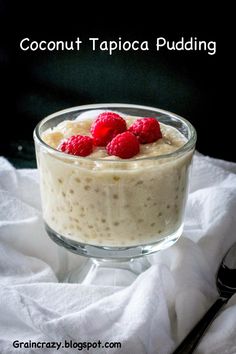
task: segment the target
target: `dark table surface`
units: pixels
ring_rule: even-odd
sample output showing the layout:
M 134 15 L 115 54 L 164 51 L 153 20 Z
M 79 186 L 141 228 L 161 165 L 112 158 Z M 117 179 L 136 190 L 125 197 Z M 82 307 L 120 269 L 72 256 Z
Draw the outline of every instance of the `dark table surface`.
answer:
M 131 40 L 135 39 L 148 40 L 151 44 L 149 52 L 116 52 L 112 55 L 98 50 L 94 52 L 86 43 L 90 35 L 89 31 L 81 32 L 79 26 L 76 32 L 66 34 L 61 32 L 53 35 L 45 32 L 18 31 L 14 43 L 7 41 L 1 47 L 0 55 L 3 72 L 3 82 L 14 82 L 14 85 L 4 85 L 4 91 L 6 98 L 2 99 L 2 113 L 1 122 L 4 122 L 4 134 L 1 133 L 0 154 L 9 159 L 15 166 L 20 168 L 25 167 L 30 168 L 36 166 L 32 136 L 34 127 L 41 119 L 50 114 L 62 109 L 83 104 L 111 102 L 132 103 L 153 106 L 174 112 L 188 119 L 196 128 L 198 135 L 197 148 L 201 153 L 222 159 L 234 161 L 235 157 L 233 146 L 235 133 L 233 129 L 225 129 L 225 125 L 229 126 L 233 120 L 232 114 L 228 114 L 225 107 L 229 106 L 228 97 L 231 90 L 230 80 L 232 67 L 225 55 L 225 41 L 214 31 L 210 33 L 194 32 L 195 36 L 201 40 L 215 40 L 217 44 L 217 50 L 215 55 L 210 55 L 205 52 L 171 51 L 164 50 L 157 53 L 153 44 L 160 33 L 158 29 L 152 33 L 139 32 L 135 33 L 122 31 L 114 33 L 103 31 L 94 33 L 104 40 L 123 38 Z M 22 38 L 28 37 L 32 40 L 75 40 L 78 34 L 85 44 L 79 52 L 74 51 L 54 52 L 45 51 L 25 52 L 19 48 L 19 43 Z M 184 36 L 186 40 L 194 33 L 172 32 L 165 34 L 166 38 L 176 40 Z M 16 100 L 16 106 L 14 111 L 12 100 L 14 90 Z

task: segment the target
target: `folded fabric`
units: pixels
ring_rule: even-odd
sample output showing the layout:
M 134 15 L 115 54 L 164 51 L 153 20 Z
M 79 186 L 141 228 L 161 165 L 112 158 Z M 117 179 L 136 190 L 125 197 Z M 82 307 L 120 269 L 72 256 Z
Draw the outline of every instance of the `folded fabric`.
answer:
M 40 196 L 37 170 L 16 170 L 5 158 L 0 158 L 0 353 L 67 353 L 80 352 L 85 353 L 170 354 L 218 296 L 215 281 L 215 277 L 220 261 L 227 250 L 236 240 L 236 164 L 218 160 L 195 154 L 191 176 L 190 191 L 186 210 L 184 234 L 175 245 L 161 252 L 148 256 L 152 266 L 127 287 L 74 284 L 60 282 L 68 271 L 80 266 L 84 258 L 68 252 L 51 241 L 45 232 L 41 214 Z M 236 297 L 234 295 L 217 317 L 196 350 L 196 354 L 236 354 Z M 89 342 L 94 348 L 82 348 L 80 343 Z M 98 340 L 104 346 L 107 341 L 111 348 L 99 348 Z M 39 349 L 32 348 L 33 342 L 38 343 Z M 75 346 L 71 349 L 65 348 L 70 344 Z M 62 347 L 45 347 L 50 344 Z M 116 343 L 120 343 L 120 347 L 115 348 Z

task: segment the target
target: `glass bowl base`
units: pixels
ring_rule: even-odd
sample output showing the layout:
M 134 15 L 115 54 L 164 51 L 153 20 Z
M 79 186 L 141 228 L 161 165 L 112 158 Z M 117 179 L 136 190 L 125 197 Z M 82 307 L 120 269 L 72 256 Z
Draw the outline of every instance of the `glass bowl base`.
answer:
M 64 280 L 64 282 L 75 283 L 81 283 L 85 285 L 91 285 L 114 286 L 127 286 L 131 284 L 137 277 L 140 274 L 149 268 L 151 265 L 145 256 L 144 257 L 129 259 L 131 260 L 109 259 L 102 259 L 90 258 L 79 268 L 72 271 Z
M 69 273 L 63 280 L 63 282 L 76 283 L 81 283 L 87 285 L 120 286 L 128 286 L 136 279 L 138 275 L 148 269 L 151 265 L 145 256 L 169 247 L 175 243 L 182 234 L 183 227 L 182 224 L 177 231 L 171 235 L 159 240 L 154 243 L 142 245 L 138 245 L 127 247 L 115 247 L 95 246 L 83 243 L 80 243 L 65 237 L 57 233 L 53 230 L 45 223 L 47 233 L 54 242 L 72 252 L 89 258 L 78 268 Z
M 50 238 L 60 246 L 61 246 L 76 254 L 88 257 L 99 259 L 113 259 L 120 260 L 118 259 L 128 260 L 150 254 L 161 250 L 169 247 L 175 243 L 181 235 L 183 231 L 183 224 L 174 232 L 167 236 L 157 240 L 155 242 L 151 243 L 137 245 L 117 247 L 103 246 L 96 246 L 84 243 L 78 242 L 61 235 L 53 230 L 46 222 L 45 227 L 48 234 Z

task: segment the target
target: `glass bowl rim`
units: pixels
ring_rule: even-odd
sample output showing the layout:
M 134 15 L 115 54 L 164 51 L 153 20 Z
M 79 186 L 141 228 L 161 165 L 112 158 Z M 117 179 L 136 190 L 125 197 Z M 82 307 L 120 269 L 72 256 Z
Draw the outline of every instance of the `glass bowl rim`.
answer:
M 89 104 L 76 106 L 61 110 L 47 116 L 40 121 L 36 126 L 33 133 L 34 140 L 48 150 L 59 157 L 68 159 L 77 162 L 81 160 L 90 162 L 94 162 L 113 163 L 120 164 L 130 162 L 136 162 L 147 160 L 156 160 L 167 159 L 172 157 L 176 157 L 183 154 L 184 152 L 189 151 L 195 146 L 197 138 L 197 134 L 195 129 L 191 123 L 186 119 L 172 112 L 155 107 L 149 106 L 132 104 L 112 103 L 96 103 L 94 104 Z M 82 157 L 68 154 L 60 151 L 50 146 L 43 141 L 40 135 L 39 130 L 43 124 L 51 119 L 63 114 L 70 113 L 81 110 L 100 109 L 109 107 L 118 108 L 130 108 L 155 111 L 159 113 L 165 114 L 175 118 L 185 123 L 188 128 L 190 133 L 190 137 L 186 143 L 178 149 L 173 152 L 156 156 L 144 157 L 139 158 L 121 159 L 111 159 Z

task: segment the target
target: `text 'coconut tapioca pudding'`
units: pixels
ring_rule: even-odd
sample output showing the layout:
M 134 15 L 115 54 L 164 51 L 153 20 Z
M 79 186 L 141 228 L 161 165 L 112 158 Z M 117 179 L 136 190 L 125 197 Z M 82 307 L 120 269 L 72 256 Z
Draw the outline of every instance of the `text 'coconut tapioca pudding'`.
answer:
M 68 113 L 65 119 L 58 124 L 43 131 L 40 136 L 45 146 L 36 146 L 38 162 L 40 173 L 42 201 L 44 219 L 47 225 L 58 234 L 78 242 L 97 246 L 120 247 L 154 243 L 181 230 L 182 226 L 188 175 L 188 170 L 194 149 L 188 150 L 178 153 L 187 142 L 187 138 L 175 128 L 151 117 L 141 117 L 126 115 L 120 112 L 91 110 L 80 114 L 76 118 Z

